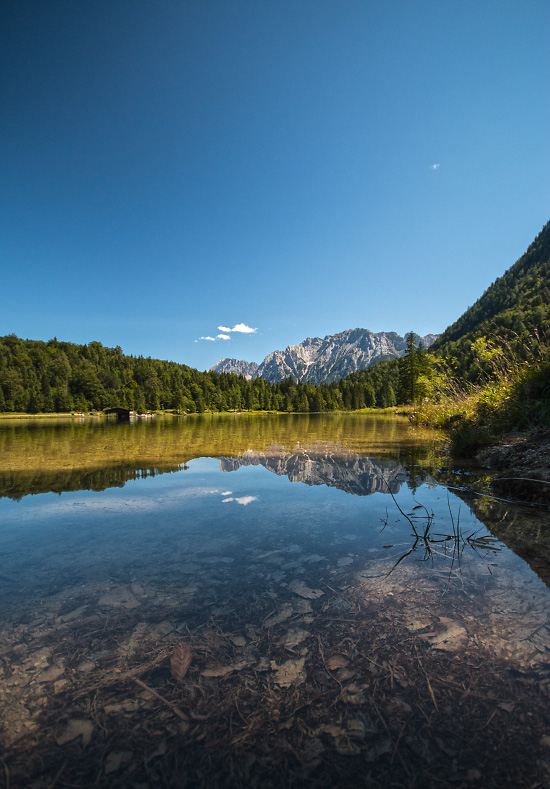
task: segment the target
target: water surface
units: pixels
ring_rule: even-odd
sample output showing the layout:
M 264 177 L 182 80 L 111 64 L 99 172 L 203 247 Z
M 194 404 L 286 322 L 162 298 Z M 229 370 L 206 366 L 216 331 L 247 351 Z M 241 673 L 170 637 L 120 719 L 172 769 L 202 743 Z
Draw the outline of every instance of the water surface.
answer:
M 436 435 L 412 432 L 403 418 L 332 414 L 295 416 L 225 415 L 120 423 L 104 420 L 48 422 L 18 421 L 0 425 L 0 594 L 2 626 L 4 740 L 13 785 L 42 780 L 49 785 L 63 762 L 66 781 L 86 785 L 174 785 L 174 776 L 183 774 L 188 785 L 364 785 L 367 774 L 380 785 L 436 785 L 477 780 L 500 787 L 505 775 L 526 786 L 544 777 L 549 595 L 545 583 L 497 536 L 545 530 L 547 514 L 490 498 L 481 471 L 450 468 Z M 178 684 L 170 670 L 170 654 L 182 642 L 194 656 L 187 675 Z M 507 757 L 487 748 L 497 739 Z M 522 750 L 521 764 L 511 756 Z

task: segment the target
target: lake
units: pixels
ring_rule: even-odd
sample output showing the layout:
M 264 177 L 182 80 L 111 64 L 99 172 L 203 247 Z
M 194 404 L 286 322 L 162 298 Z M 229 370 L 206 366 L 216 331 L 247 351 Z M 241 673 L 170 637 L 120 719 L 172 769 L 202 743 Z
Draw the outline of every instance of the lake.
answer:
M 439 435 L 410 429 L 404 417 L 360 414 L 278 415 L 233 414 L 164 418 L 119 422 L 102 418 L 0 420 L 0 691 L 2 742 L 0 773 L 6 787 L 100 786 L 145 787 L 550 786 L 550 712 L 548 512 L 491 496 L 489 471 L 449 463 Z

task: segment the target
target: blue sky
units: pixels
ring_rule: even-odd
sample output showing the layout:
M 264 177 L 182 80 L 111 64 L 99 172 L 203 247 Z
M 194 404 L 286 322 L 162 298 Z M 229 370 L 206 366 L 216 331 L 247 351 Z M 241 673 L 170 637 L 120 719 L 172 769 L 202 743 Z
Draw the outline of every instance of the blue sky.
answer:
M 4 0 L 0 5 L 0 172 L 1 260 L 0 334 L 119 345 L 128 353 L 170 359 L 205 370 L 225 355 L 259 362 L 271 350 L 354 327 L 423 334 L 442 331 L 521 255 L 550 217 L 550 4 L 545 0 L 429 0 L 162 0 Z

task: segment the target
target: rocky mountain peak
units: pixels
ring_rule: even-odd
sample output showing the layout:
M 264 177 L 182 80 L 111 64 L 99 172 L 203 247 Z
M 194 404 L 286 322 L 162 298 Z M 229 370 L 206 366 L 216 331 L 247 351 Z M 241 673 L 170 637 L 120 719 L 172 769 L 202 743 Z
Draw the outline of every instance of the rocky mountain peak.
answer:
M 374 333 L 368 329 L 356 328 L 323 337 L 309 337 L 297 345 L 289 345 L 284 351 L 276 350 L 267 355 L 260 365 L 234 359 L 223 359 L 210 369 L 219 372 L 234 372 L 250 378 L 261 377 L 270 382 L 275 382 L 291 377 L 298 381 L 309 382 L 317 384 L 337 381 L 353 372 L 370 367 L 380 361 L 399 357 L 404 354 L 406 347 L 405 339 L 395 332 L 382 332 Z M 431 334 L 421 338 L 425 346 L 429 347 L 438 336 Z

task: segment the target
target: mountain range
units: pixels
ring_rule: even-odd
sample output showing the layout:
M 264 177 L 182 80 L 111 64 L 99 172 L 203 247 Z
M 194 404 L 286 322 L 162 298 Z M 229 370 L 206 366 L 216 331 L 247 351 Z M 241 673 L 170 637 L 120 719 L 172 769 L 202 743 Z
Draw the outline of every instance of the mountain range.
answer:
M 260 378 L 273 383 L 292 377 L 294 380 L 316 384 L 337 382 L 351 373 L 371 367 L 381 361 L 398 358 L 404 355 L 407 343 L 403 337 L 394 332 L 382 332 L 374 333 L 367 329 L 357 328 L 321 338 L 308 338 L 297 345 L 289 345 L 284 351 L 276 350 L 267 355 L 261 363 L 225 358 L 209 369 L 219 373 L 237 373 L 249 379 Z M 430 334 L 421 338 L 425 346 L 429 347 L 437 339 L 437 335 Z

